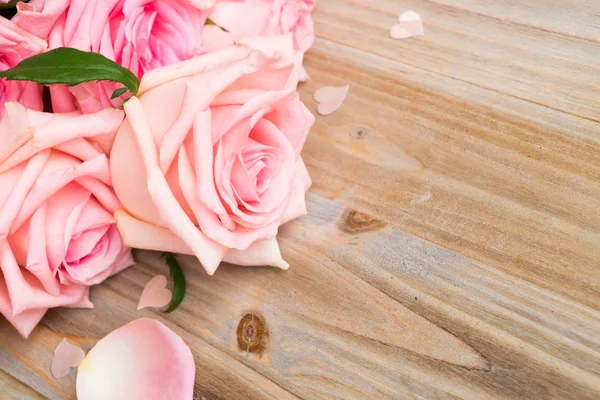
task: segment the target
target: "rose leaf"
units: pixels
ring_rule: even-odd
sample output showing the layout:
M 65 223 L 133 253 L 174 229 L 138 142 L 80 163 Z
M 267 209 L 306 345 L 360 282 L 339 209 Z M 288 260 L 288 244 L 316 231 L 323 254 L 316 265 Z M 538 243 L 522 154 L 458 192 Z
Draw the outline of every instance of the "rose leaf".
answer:
M 132 72 L 98 53 L 81 51 L 76 49 L 63 47 L 54 49 L 25 59 L 14 67 L 4 71 L 0 72 L 0 78 L 4 77 L 8 80 L 25 80 L 47 85 L 58 84 L 65 84 L 72 86 L 85 82 L 98 81 L 110 81 L 122 83 L 134 96 L 136 94 L 140 83 L 138 79 Z
M 161 257 L 165 259 L 166 264 L 169 266 L 170 274 L 173 279 L 174 286 L 171 301 L 168 308 L 165 312 L 172 312 L 178 307 L 185 297 L 186 285 L 185 277 L 178 262 L 174 253 L 164 252 Z
M 128 89 L 124 87 L 122 88 L 116 89 L 112 94 L 110 98 L 112 100 L 124 94 Z

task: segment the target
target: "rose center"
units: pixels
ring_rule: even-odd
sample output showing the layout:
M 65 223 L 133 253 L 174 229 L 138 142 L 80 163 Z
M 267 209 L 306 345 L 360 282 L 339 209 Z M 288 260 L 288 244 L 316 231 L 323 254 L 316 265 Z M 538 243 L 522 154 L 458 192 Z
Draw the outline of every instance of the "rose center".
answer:
M 108 238 L 105 236 L 109 226 L 104 226 L 102 227 L 94 228 L 77 234 L 71 239 L 65 256 L 64 263 L 72 266 L 84 263 L 87 260 L 92 258 L 101 257 L 106 251 L 108 247 Z

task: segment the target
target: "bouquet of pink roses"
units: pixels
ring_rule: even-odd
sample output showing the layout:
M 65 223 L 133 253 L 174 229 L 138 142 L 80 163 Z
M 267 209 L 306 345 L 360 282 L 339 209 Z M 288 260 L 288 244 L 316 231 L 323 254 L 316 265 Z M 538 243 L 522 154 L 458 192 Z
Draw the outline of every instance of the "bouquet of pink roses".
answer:
M 50 307 L 92 307 L 88 288 L 134 264 L 130 248 L 147 249 L 195 255 L 210 275 L 222 261 L 243 265 L 270 265 L 285 269 L 288 265 L 281 257 L 276 237 L 280 225 L 306 213 L 305 193 L 312 182 L 300 155 L 314 118 L 295 92 L 299 81 L 308 79 L 301 60 L 314 39 L 311 15 L 315 0 L 32 0 L 28 2 L 0 0 L 1 6 L 16 6 L 12 19 L 0 18 L 0 149 L 0 312 L 26 338 Z

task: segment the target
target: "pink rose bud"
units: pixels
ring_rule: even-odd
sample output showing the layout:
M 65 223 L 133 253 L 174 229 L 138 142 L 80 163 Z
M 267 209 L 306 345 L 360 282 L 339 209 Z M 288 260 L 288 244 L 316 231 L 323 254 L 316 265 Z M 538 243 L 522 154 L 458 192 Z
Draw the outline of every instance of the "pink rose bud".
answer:
M 90 115 L 52 114 L 29 110 L 17 103 L 6 103 L 6 114 L 0 125 L 0 243 L 0 311 L 26 338 L 48 309 L 61 306 L 72 307 L 93 307 L 88 298 L 88 287 L 133 264 L 130 249 L 125 247 L 116 226 L 113 214 L 120 205 L 112 189 L 107 158 L 97 145 L 87 139 L 113 135 L 123 120 L 123 111 L 109 109 Z
M 211 275 L 222 260 L 244 265 L 271 265 L 287 269 L 287 264 L 282 260 L 275 238 L 280 225 L 306 213 L 305 194 L 311 182 L 300 154 L 314 118 L 301 101 L 296 91 L 298 71 L 295 66 L 292 35 L 256 39 L 187 61 L 148 72 L 142 79 L 139 98 L 134 97 L 125 104 L 126 120 L 117 135 L 111 155 L 111 174 L 115 190 L 125 209 L 115 214 L 125 243 L 132 247 L 195 254 Z

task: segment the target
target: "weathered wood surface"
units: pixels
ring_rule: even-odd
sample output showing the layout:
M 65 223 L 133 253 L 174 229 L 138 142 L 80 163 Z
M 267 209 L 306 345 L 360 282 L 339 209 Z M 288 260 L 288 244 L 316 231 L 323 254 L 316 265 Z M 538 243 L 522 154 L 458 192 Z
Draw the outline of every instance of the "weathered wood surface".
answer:
M 339 112 L 318 119 L 303 154 L 315 183 L 308 196 L 310 215 L 281 228 L 282 252 L 291 265 L 290 271 L 222 266 L 213 278 L 206 276 L 191 257 L 182 258 L 189 284 L 188 297 L 173 314 L 134 310 L 143 286 L 152 275 L 167 272 L 155 253 L 137 252 L 138 265 L 92 290 L 96 310 L 52 310 L 26 343 L 3 320 L 0 325 L 0 382 L 1 396 L 14 391 L 13 398 L 37 398 L 26 386 L 51 399 L 74 399 L 74 376 L 57 381 L 48 374 L 53 348 L 64 336 L 88 349 L 103 335 L 139 316 L 157 317 L 181 334 L 193 350 L 197 363 L 196 397 L 210 399 L 306 398 L 311 399 L 421 398 L 432 399 L 600 399 L 600 1 L 520 0 L 505 2 L 490 0 L 321 0 L 314 15 L 319 37 L 305 61 L 313 79 L 300 89 L 305 102 L 314 110 L 312 94 L 319 86 L 351 83 L 350 95 Z M 388 39 L 388 30 L 401 11 L 412 8 L 424 17 L 426 36 L 399 42 Z M 248 338 L 247 324 L 252 324 L 254 334 Z

